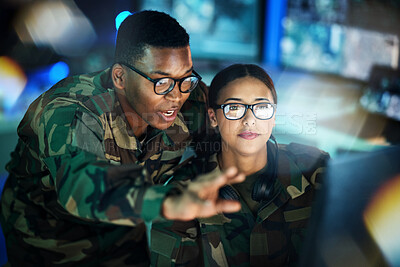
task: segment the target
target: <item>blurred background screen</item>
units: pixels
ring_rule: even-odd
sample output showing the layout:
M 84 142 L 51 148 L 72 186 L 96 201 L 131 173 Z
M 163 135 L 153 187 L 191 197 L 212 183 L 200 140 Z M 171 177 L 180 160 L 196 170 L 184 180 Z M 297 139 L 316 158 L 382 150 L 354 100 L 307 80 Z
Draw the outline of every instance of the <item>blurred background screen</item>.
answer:
M 345 0 L 329 1 L 310 1 L 290 0 L 288 5 L 287 16 L 283 22 L 284 33 L 281 42 L 281 61 L 284 65 L 316 71 L 322 71 L 337 74 L 346 77 L 364 80 L 368 80 L 372 65 L 384 65 L 393 68 L 398 68 L 399 46 L 399 27 L 393 27 L 400 24 L 399 18 L 384 10 L 383 6 L 386 2 L 389 9 L 390 3 L 394 5 L 396 1 L 352 1 Z
M 154 9 L 161 10 L 172 15 L 184 26 L 190 35 L 192 54 L 194 58 L 210 60 L 252 60 L 257 61 L 260 59 L 263 18 L 262 2 L 258 0 L 235 0 L 231 1 L 215 0 L 204 0 L 200 1 L 186 0 L 147 0 L 142 3 L 142 9 Z

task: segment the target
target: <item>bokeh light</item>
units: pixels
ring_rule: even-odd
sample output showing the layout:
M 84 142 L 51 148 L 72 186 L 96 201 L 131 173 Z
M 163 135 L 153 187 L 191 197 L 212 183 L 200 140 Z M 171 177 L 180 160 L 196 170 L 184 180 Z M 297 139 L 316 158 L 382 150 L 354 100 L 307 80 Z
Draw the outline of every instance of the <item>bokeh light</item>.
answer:
M 24 72 L 17 62 L 10 58 L 4 56 L 0 56 L 0 107 L 6 111 L 13 107 L 13 106 L 23 91 L 27 82 L 27 78 Z
M 91 48 L 95 41 L 97 36 L 91 23 L 85 15 L 80 10 L 73 1 L 54 0 L 52 1 L 47 0 L 45 1 L 35 1 L 25 6 L 19 13 L 15 20 L 14 26 L 16 32 L 23 43 L 33 43 L 37 46 L 50 46 L 57 54 L 65 56 L 78 56 L 83 55 Z
M 118 30 L 121 24 L 126 18 L 132 14 L 131 12 L 127 11 L 123 11 L 121 12 L 116 16 L 115 21 L 116 30 Z
M 384 184 L 377 192 L 369 204 L 364 213 L 364 221 L 370 233 L 382 251 L 383 254 L 389 263 L 393 266 L 400 266 L 400 227 L 399 229 L 400 221 L 400 174 Z

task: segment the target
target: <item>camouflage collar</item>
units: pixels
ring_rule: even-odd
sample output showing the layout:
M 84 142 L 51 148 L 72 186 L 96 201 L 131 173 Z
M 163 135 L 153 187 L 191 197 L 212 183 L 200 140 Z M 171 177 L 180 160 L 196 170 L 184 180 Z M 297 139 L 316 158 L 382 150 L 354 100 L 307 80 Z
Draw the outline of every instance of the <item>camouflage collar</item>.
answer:
M 309 184 L 309 183 L 303 176 L 301 171 L 293 159 L 288 154 L 286 151 L 286 145 L 279 145 L 278 171 L 276 183 L 280 185 L 281 187 L 287 189 L 283 191 L 291 197 L 291 198 L 295 198 L 301 195 Z M 221 172 L 219 166 L 216 152 L 209 157 L 208 163 L 208 167 L 212 165 L 212 168 L 207 168 L 207 172 L 217 169 Z
M 271 200 L 266 203 L 262 203 L 262 208 L 260 209 L 259 216 L 262 217 L 268 216 L 270 214 L 285 203 L 290 199 L 296 198 L 300 196 L 304 193 L 306 188 L 310 184 L 307 180 L 303 175 L 301 171 L 295 162 L 292 158 L 286 151 L 286 145 L 279 145 L 278 171 L 277 176 L 274 187 L 276 192 L 275 196 Z M 217 155 L 216 153 L 210 156 L 207 166 L 212 166 L 213 169 L 209 169 L 206 171 L 221 172 L 218 162 Z
M 298 197 L 304 193 L 307 186 L 311 185 L 310 184 L 303 174 L 300 168 L 295 161 L 291 153 L 289 153 L 287 149 L 287 145 L 279 145 L 279 152 L 278 175 L 278 179 L 281 183 L 283 187 L 290 196 L 293 199 Z

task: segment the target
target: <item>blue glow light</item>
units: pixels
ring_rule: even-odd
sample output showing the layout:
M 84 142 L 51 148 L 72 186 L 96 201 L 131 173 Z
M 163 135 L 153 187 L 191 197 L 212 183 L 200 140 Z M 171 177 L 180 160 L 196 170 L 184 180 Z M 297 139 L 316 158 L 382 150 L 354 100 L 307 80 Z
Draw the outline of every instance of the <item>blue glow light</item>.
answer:
M 52 85 L 53 84 L 68 76 L 69 72 L 69 66 L 64 62 L 61 61 L 56 63 L 51 67 L 48 76 L 49 74 L 49 81 Z
M 280 55 L 281 51 L 280 47 L 280 43 L 283 33 L 282 21 L 286 14 L 286 9 L 288 0 L 268 0 L 266 5 L 266 9 L 264 37 L 264 48 L 263 62 L 271 65 L 272 66 L 280 66 Z
M 116 29 L 118 30 L 121 24 L 128 16 L 132 15 L 132 13 L 128 11 L 123 11 L 121 12 L 116 16 L 115 21 Z

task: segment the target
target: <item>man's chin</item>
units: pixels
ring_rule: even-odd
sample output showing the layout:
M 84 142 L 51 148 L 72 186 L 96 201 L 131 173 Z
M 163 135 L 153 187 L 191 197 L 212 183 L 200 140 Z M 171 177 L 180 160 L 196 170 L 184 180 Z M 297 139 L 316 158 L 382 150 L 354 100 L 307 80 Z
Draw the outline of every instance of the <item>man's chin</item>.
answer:
M 165 130 L 172 126 L 172 124 L 175 122 L 173 121 L 169 122 L 155 122 L 148 124 L 154 128 L 161 130 Z

